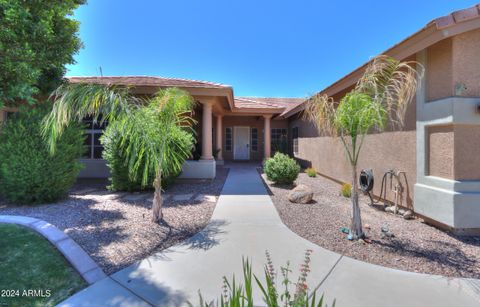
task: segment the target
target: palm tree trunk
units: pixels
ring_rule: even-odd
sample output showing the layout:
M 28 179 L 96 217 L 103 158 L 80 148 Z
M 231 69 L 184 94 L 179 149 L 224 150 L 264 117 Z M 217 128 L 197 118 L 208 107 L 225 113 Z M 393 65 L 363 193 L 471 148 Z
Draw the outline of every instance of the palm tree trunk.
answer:
M 156 223 L 157 223 L 163 218 L 162 209 L 162 201 L 163 203 L 161 192 L 161 170 L 154 181 L 154 190 L 155 188 L 154 195 L 152 209 L 153 216 L 152 217 L 152 221 Z
M 353 179 L 351 195 L 352 203 L 352 220 L 351 222 L 350 233 L 355 241 L 364 237 L 364 234 L 362 229 L 362 225 L 360 209 L 358 201 L 357 175 L 356 165 L 352 165 L 353 175 Z

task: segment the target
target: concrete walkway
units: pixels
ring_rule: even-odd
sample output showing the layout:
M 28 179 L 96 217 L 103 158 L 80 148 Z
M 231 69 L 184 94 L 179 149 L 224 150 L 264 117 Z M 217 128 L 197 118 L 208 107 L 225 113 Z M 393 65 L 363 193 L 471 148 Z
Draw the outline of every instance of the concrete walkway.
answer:
M 277 269 L 289 261 L 294 272 L 298 271 L 305 249 L 313 250 L 310 275 L 308 283 L 311 288 L 319 285 L 319 293 L 325 293 L 326 301 L 330 304 L 335 297 L 338 307 L 351 306 L 438 306 L 480 306 L 480 284 L 478 280 L 455 279 L 400 271 L 361 262 L 326 250 L 300 237 L 288 229 L 281 221 L 257 171 L 252 167 L 232 167 L 228 176 L 210 223 L 205 229 L 181 245 L 162 251 L 118 272 L 78 293 L 61 304 L 61 306 L 183 306 L 187 300 L 198 306 L 198 289 L 207 300 L 217 299 L 221 293 L 222 279 L 225 275 L 230 278 L 233 273 L 242 280 L 242 255 L 253 259 L 253 271 L 263 280 L 263 266 L 265 262 L 265 250 L 269 250 Z M 261 296 L 257 295 L 257 305 L 263 305 Z

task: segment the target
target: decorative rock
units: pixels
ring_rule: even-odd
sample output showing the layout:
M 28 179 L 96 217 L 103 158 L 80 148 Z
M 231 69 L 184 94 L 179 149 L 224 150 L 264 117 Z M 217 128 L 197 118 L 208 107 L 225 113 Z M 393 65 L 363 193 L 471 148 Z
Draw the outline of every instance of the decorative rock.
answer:
M 212 203 L 216 202 L 216 197 L 213 195 L 208 195 L 200 194 L 193 200 L 196 202 L 202 202 L 204 201 Z
M 390 232 L 382 232 L 381 234 L 381 238 L 383 239 L 387 238 L 391 238 L 395 237 L 394 233 Z
M 174 195 L 173 198 L 174 201 L 186 201 L 190 200 L 191 197 L 192 199 L 193 194 L 180 194 L 178 195 Z
M 152 194 L 141 193 L 143 194 L 139 194 L 133 193 L 135 194 L 127 194 L 127 195 L 123 197 L 123 200 L 130 202 L 140 202 L 144 200 L 150 196 Z
M 399 209 L 398 212 L 400 215 L 404 215 L 406 211 L 403 209 Z
M 370 228 L 371 230 L 371 226 L 369 224 L 365 224 L 364 227 L 364 228 L 369 230 Z
M 83 189 L 72 192 L 74 193 L 71 194 L 76 195 L 86 195 L 96 191 L 98 190 L 95 188 L 85 188 Z
M 413 215 L 414 215 L 412 210 L 408 210 L 403 214 L 403 218 L 407 220 L 412 219 L 413 219 Z
M 395 207 L 393 206 L 389 206 L 385 208 L 385 212 L 387 212 L 394 213 L 395 209 Z
M 295 203 L 300 203 L 304 204 L 308 203 L 312 200 L 313 196 L 313 192 L 310 187 L 301 184 L 297 186 L 296 186 L 293 190 L 289 192 L 288 197 L 289 201 Z

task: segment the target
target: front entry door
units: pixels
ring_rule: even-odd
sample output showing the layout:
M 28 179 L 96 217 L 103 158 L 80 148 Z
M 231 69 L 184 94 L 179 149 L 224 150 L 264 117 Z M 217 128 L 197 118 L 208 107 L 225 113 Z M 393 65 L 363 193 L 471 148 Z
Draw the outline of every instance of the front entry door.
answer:
M 234 159 L 237 160 L 249 160 L 250 156 L 250 128 L 248 127 L 234 127 Z

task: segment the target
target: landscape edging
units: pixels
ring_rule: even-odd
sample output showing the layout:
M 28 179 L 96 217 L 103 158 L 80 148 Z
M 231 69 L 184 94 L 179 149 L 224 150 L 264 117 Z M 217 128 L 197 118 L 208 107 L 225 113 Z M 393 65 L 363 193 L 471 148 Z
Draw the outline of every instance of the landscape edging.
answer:
M 0 223 L 9 224 L 15 224 L 23 226 L 33 230 L 44 237 L 53 244 L 79 273 L 86 282 L 91 285 L 98 281 L 107 277 L 107 276 L 94 260 L 72 239 L 62 231 L 53 225 L 42 220 L 24 216 L 4 215 L 0 215 Z

